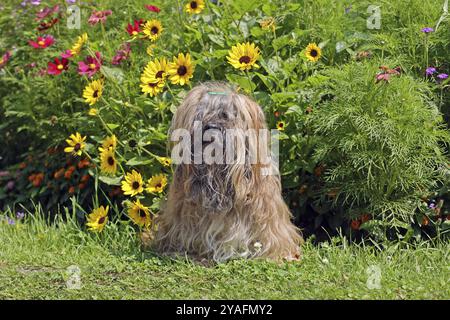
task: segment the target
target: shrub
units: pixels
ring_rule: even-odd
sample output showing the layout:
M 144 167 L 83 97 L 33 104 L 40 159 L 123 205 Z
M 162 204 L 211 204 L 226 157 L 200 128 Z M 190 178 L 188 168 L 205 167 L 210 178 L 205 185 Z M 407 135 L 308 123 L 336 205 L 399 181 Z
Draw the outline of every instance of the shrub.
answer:
M 433 102 L 427 85 L 407 75 L 392 75 L 389 80 L 376 81 L 375 76 L 379 71 L 377 63 L 352 63 L 340 68 L 329 69 L 325 75 L 330 78 L 324 85 L 323 91 L 333 95 L 332 99 L 325 101 L 318 106 L 309 121 L 318 140 L 313 158 L 325 166 L 323 194 L 335 193 L 333 204 L 347 208 L 348 219 L 358 219 L 367 214 L 382 221 L 384 226 L 409 228 L 410 223 L 416 221 L 416 210 L 422 198 L 427 197 L 438 188 L 438 183 L 444 179 L 444 171 L 446 167 L 445 148 L 450 140 L 442 116 Z

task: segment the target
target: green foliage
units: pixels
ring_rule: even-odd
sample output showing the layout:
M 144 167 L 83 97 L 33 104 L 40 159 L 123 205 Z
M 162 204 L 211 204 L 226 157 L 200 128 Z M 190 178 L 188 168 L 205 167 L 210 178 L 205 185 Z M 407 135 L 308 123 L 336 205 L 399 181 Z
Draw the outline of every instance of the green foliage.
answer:
M 313 157 L 326 166 L 323 193 L 336 189 L 335 205 L 347 207 L 350 217 L 358 218 L 363 214 L 369 214 L 384 221 L 385 226 L 407 226 L 414 221 L 415 212 L 421 197 L 425 197 L 444 179 L 445 157 L 450 137 L 442 118 L 435 104 L 429 100 L 430 93 L 427 86 L 406 75 L 392 76 L 389 82 L 382 81 L 377 83 L 374 79 L 379 63 L 352 63 L 341 68 L 329 69 L 325 74 L 331 79 L 324 84 L 322 91 L 332 94 L 333 98 L 320 104 L 310 119 L 313 130 L 318 139 Z

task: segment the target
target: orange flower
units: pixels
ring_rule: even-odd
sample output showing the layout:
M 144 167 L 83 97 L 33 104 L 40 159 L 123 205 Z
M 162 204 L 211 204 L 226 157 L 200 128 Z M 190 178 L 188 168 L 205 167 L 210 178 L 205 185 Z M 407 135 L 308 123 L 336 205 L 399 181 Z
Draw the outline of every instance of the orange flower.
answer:
M 361 222 L 364 223 L 371 219 L 372 218 L 370 214 L 363 214 L 361 217 Z
M 351 228 L 354 230 L 359 230 L 361 223 L 359 220 L 352 220 L 351 223 Z
M 425 226 L 429 225 L 429 221 L 430 222 L 428 218 L 429 217 L 423 217 L 421 225 L 424 226 Z
M 82 176 L 81 181 L 82 182 L 86 182 L 90 179 L 90 175 L 88 174 L 86 174 Z
M 79 189 L 81 190 L 85 189 L 86 185 L 86 183 L 80 183 L 78 186 Z
M 68 191 L 69 194 L 71 194 L 75 193 L 75 187 L 73 186 L 71 186 Z
M 83 159 L 79 161 L 78 164 L 78 168 L 81 169 L 85 167 L 89 166 L 90 162 L 88 159 Z
M 19 168 L 21 169 L 25 169 L 27 166 L 28 165 L 24 162 L 23 162 L 19 164 Z
M 60 168 L 59 170 L 54 173 L 54 179 L 58 179 L 62 177 L 64 174 L 65 170 L 64 168 Z

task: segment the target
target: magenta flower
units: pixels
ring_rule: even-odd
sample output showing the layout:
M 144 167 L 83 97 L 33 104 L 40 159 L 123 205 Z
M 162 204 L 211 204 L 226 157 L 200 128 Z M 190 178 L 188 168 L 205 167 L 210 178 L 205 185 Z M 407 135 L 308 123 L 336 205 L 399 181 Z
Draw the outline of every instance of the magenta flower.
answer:
M 65 50 L 61 55 L 62 58 L 66 58 L 67 59 L 72 57 L 73 55 L 72 56 L 72 52 L 69 48 L 68 50 Z
M 32 47 L 38 49 L 42 49 L 46 48 L 50 46 L 55 42 L 53 37 L 50 35 L 42 37 L 38 37 L 36 41 L 34 41 L 30 40 L 29 43 Z
M 2 57 L 0 60 L 0 68 L 3 68 L 9 60 L 11 56 L 11 54 L 8 50 Z
M 437 77 L 438 78 L 442 80 L 444 80 L 448 78 L 448 74 L 442 73 L 440 74 L 438 74 Z
M 54 13 L 58 13 L 59 11 L 59 5 L 55 5 L 54 7 L 47 7 L 42 9 L 37 13 L 36 14 L 36 20 L 40 21 L 41 20 L 42 20 L 48 16 Z
M 430 33 L 434 31 L 434 29 L 430 27 L 426 27 L 420 30 L 424 33 Z
M 78 62 L 78 73 L 81 75 L 86 75 L 90 78 L 91 77 L 98 71 L 99 71 L 102 64 L 103 63 L 100 52 L 96 52 L 94 57 L 90 56 L 86 57 L 84 61 L 82 61 Z
M 92 25 L 95 25 L 100 22 L 103 23 L 106 21 L 107 17 L 108 16 L 112 14 L 112 10 L 97 11 L 95 9 L 88 20 L 88 23 Z
M 65 58 L 60 59 L 55 57 L 54 62 L 48 62 L 48 64 L 47 73 L 53 75 L 59 75 L 63 70 L 67 70 L 69 61 Z
M 112 62 L 113 65 L 117 65 L 121 63 L 123 61 L 128 59 L 131 52 L 131 47 L 130 43 L 126 42 L 127 43 L 122 44 L 119 50 L 116 51 L 116 55 L 113 57 Z

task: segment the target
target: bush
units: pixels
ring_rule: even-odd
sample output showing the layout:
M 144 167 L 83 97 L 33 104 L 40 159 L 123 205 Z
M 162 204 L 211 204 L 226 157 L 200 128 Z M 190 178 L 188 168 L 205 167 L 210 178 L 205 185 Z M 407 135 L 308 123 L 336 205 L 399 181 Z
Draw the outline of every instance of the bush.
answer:
M 392 76 L 389 81 L 375 82 L 374 77 L 378 71 L 379 63 L 351 63 L 341 68 L 331 69 L 325 73 L 329 80 L 325 83 L 323 91 L 333 95 L 332 99 L 324 102 L 317 108 L 310 119 L 311 125 L 318 140 L 315 151 L 314 158 L 325 166 L 323 195 L 334 193 L 333 200 L 334 205 L 347 208 L 346 213 L 350 219 L 361 219 L 365 214 L 382 221 L 385 227 L 402 227 L 408 230 L 410 222 L 418 222 L 416 210 L 421 202 L 421 198 L 428 197 L 445 178 L 444 171 L 447 165 L 446 150 L 450 137 L 442 118 L 435 104 L 429 99 L 431 95 L 427 85 L 406 75 Z M 365 228 L 374 227 L 369 224 Z

